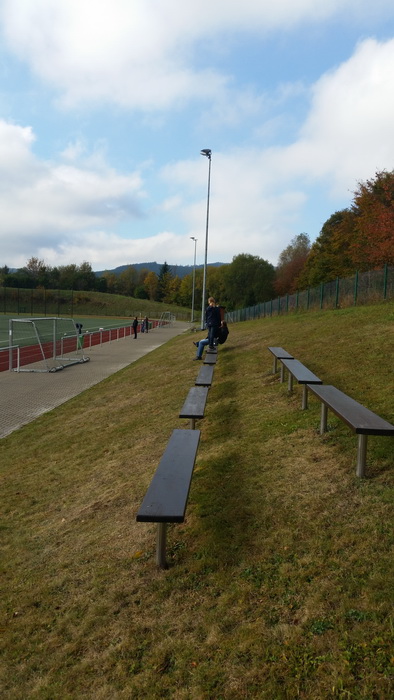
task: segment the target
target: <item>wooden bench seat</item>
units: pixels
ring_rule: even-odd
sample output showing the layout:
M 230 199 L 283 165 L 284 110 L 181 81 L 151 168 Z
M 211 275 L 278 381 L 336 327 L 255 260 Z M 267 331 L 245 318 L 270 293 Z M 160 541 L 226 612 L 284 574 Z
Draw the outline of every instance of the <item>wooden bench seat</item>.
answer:
M 167 523 L 180 523 L 184 521 L 190 486 L 200 438 L 200 430 L 176 429 L 172 434 L 142 503 L 136 517 L 137 522 L 158 522 L 156 554 L 156 563 L 162 568 L 167 568 L 166 555 Z
M 195 381 L 195 386 L 202 386 L 211 387 L 213 379 L 213 375 L 215 366 L 210 364 L 203 364 L 201 367 L 197 377 Z
M 276 375 L 277 369 L 277 361 L 283 359 L 294 359 L 293 356 L 281 347 L 270 346 L 268 349 L 273 355 L 273 369 L 272 373 Z M 281 371 L 282 375 L 280 380 L 283 381 L 283 367 L 281 364 Z
M 202 419 L 204 416 L 205 409 L 209 388 L 206 386 L 195 386 L 190 389 L 179 415 L 180 418 L 189 418 L 191 422 L 190 425 L 191 429 L 195 429 L 195 423 L 196 419 Z
M 313 386 L 309 385 L 309 389 L 322 403 L 320 429 L 322 435 L 327 429 L 327 411 L 329 409 L 351 428 L 358 436 L 357 466 L 356 470 L 357 476 L 362 477 L 365 475 L 367 442 L 368 435 L 394 436 L 394 426 L 364 406 L 342 392 L 332 385 Z
M 293 389 L 293 379 L 295 379 L 298 383 L 303 385 L 302 409 L 306 409 L 308 405 L 308 385 L 322 384 L 322 380 L 318 377 L 299 361 L 295 359 L 280 359 L 281 363 L 288 370 L 288 389 L 290 393 Z

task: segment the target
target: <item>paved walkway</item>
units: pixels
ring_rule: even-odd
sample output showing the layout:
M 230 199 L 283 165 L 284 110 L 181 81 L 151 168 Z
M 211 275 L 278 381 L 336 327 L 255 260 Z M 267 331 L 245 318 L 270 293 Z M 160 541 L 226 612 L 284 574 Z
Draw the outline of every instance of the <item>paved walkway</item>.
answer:
M 10 372 L 0 372 L 0 439 L 46 412 L 58 406 L 152 351 L 172 338 L 191 328 L 186 322 L 175 322 L 172 326 L 153 329 L 147 334 L 138 333 L 138 338 L 129 337 L 95 346 L 84 351 L 90 358 L 89 362 L 74 365 L 61 371 L 52 373 Z

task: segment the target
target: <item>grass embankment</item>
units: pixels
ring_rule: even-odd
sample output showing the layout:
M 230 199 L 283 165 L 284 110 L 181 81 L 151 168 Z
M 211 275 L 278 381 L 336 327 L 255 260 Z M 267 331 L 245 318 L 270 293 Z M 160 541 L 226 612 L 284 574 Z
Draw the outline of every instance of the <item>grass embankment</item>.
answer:
M 356 437 L 330 413 L 328 434 L 318 436 L 320 405 L 311 397 L 308 411 L 300 411 L 300 388 L 289 398 L 286 385 L 271 375 L 272 361 L 266 345 L 283 345 L 326 382 L 336 386 L 393 422 L 392 362 L 394 341 L 393 304 L 248 322 L 231 327 L 228 343 L 221 348 L 209 397 L 185 525 L 169 528 L 169 571 L 156 571 L 154 560 L 155 527 L 136 523 L 134 517 L 173 428 L 189 425 L 176 417 L 198 370 L 190 335 L 179 337 L 105 381 L 1 441 L 0 452 L 4 506 L 2 574 L 5 615 L 2 637 L 2 681 L 4 698 L 140 698 L 215 699 L 264 698 L 268 700 L 302 698 L 390 699 L 394 694 L 393 593 L 393 516 L 394 474 L 392 438 L 373 437 L 369 439 L 367 480 L 355 477 Z
M 46 290 L 21 290 L 8 288 L 2 309 L 8 316 L 13 317 L 18 315 L 24 317 L 56 316 L 73 317 L 80 315 L 132 317 L 139 316 L 159 319 L 163 312 L 170 312 L 182 320 L 189 320 L 191 315 L 191 308 L 116 294 L 103 293 L 94 291 Z M 195 317 L 200 318 L 200 312 L 196 309 Z

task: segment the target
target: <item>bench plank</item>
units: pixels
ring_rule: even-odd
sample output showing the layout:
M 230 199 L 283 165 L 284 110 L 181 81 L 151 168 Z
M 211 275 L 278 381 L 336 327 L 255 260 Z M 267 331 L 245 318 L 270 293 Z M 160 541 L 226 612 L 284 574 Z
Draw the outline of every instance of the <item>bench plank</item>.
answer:
M 205 386 L 210 387 L 213 381 L 214 365 L 204 364 L 201 367 L 195 382 L 195 386 Z
M 322 380 L 319 378 L 305 366 L 299 361 L 295 359 L 281 359 L 281 361 L 284 366 L 297 382 L 301 384 L 322 384 Z
M 178 523 L 184 521 L 191 480 L 200 438 L 200 430 L 176 429 L 173 432 L 136 517 L 137 522 L 154 522 L 161 523 L 166 522 Z
M 202 363 L 212 365 L 216 364 L 218 355 L 214 352 L 208 353 L 210 352 L 206 352 Z
M 277 359 L 294 359 L 293 356 L 281 347 L 273 346 L 269 346 L 268 349 L 274 357 L 273 362 L 273 369 L 272 373 L 276 375 L 277 369 Z M 283 376 L 280 380 L 283 381 Z
M 204 413 L 209 389 L 205 386 L 195 386 L 190 389 L 179 415 L 180 418 L 200 419 L 204 417 Z
M 353 399 L 331 385 L 312 385 L 308 388 L 321 400 L 322 404 L 320 428 L 320 433 L 323 434 L 327 429 L 327 411 L 328 407 L 333 412 L 358 435 L 358 441 L 356 475 L 359 477 L 365 477 L 367 446 L 368 435 L 384 435 L 382 436 L 394 435 L 394 426 Z
M 387 421 L 342 392 L 332 385 L 322 385 L 320 386 L 312 385 L 308 388 L 331 410 L 349 426 L 352 430 L 358 434 L 375 435 L 394 435 L 394 426 Z

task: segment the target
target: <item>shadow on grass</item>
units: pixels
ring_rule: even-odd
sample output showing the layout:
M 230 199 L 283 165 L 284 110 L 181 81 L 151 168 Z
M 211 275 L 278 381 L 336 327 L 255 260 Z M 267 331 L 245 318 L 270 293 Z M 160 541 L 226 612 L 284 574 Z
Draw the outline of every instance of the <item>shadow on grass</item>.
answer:
M 227 567 L 243 559 L 245 548 L 253 537 L 253 526 L 250 484 L 248 484 L 248 458 L 242 452 L 239 446 L 242 442 L 239 435 L 241 410 L 238 390 L 240 378 L 236 376 L 237 364 L 235 353 L 227 352 L 220 359 L 220 380 L 214 382 L 208 401 L 207 423 L 204 425 L 199 466 L 193 478 L 192 497 L 196 515 L 194 522 L 195 537 L 198 544 L 196 556 L 205 560 L 205 565 L 213 569 Z
M 211 566 L 222 568 L 236 563 L 244 558 L 244 549 L 248 548 L 253 537 L 253 528 L 252 507 L 249 488 L 244 488 L 246 476 L 242 457 L 232 446 L 227 449 L 222 447 L 219 453 L 208 459 L 203 469 L 197 473 L 194 488 L 194 500 L 196 504 L 197 526 L 199 530 L 198 537 L 201 543 L 205 558 L 211 561 Z

